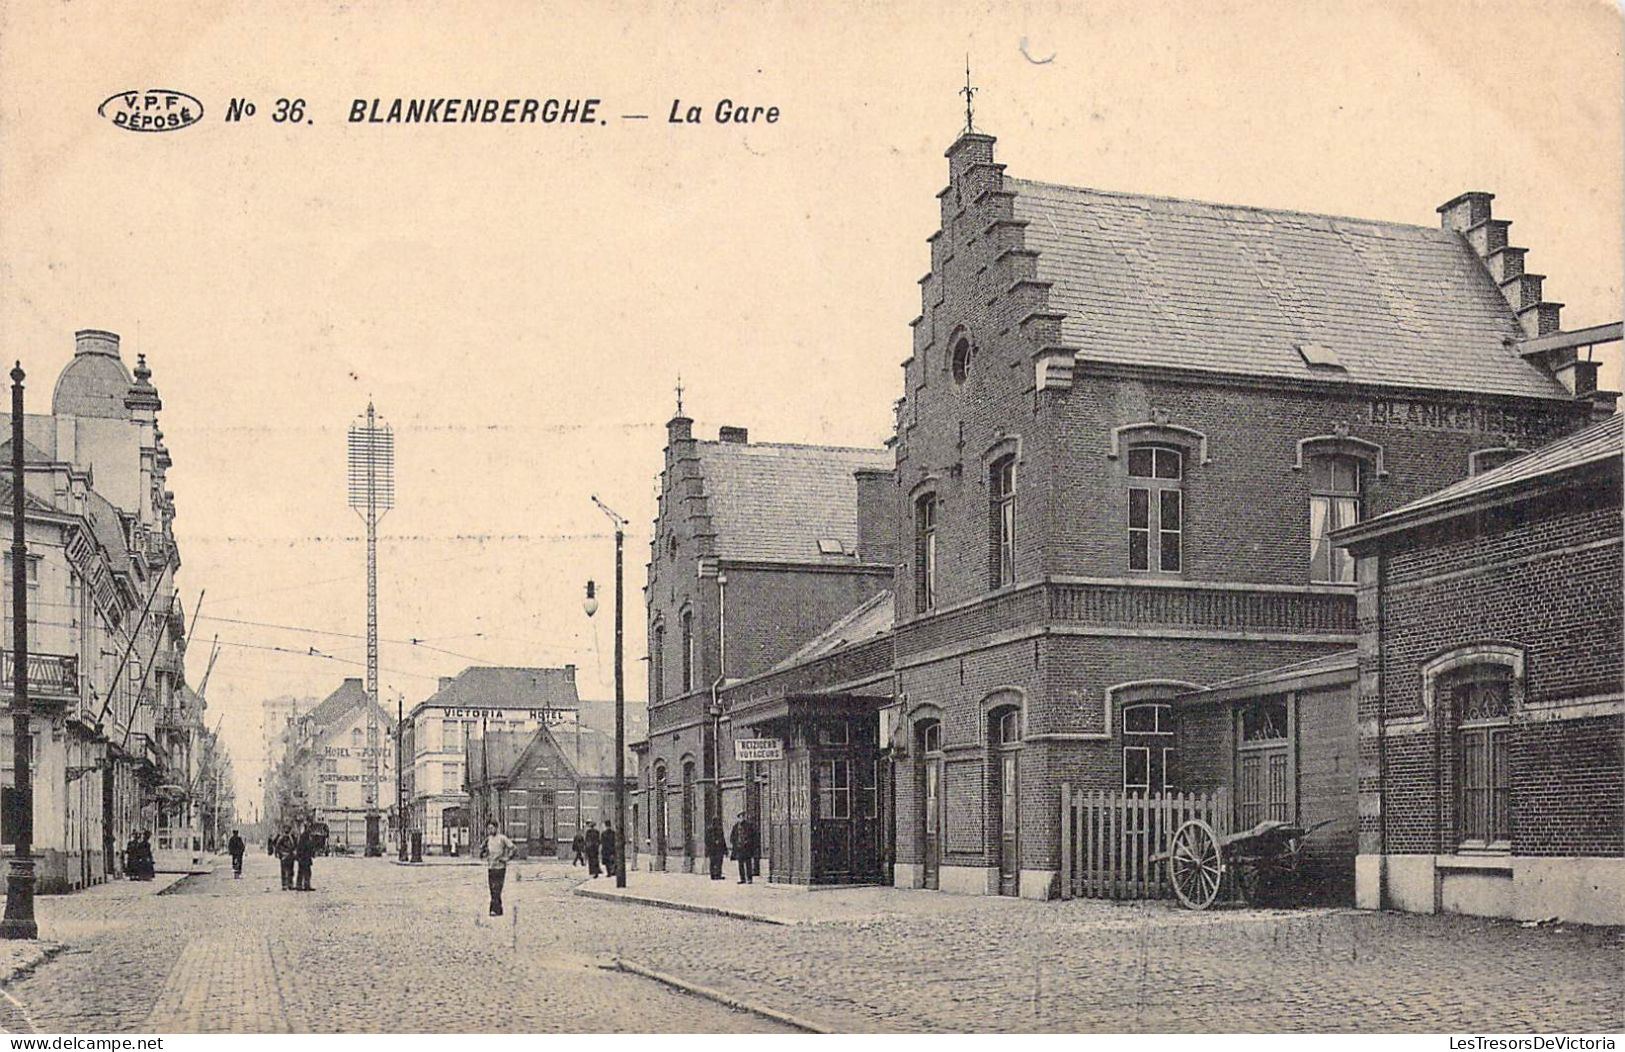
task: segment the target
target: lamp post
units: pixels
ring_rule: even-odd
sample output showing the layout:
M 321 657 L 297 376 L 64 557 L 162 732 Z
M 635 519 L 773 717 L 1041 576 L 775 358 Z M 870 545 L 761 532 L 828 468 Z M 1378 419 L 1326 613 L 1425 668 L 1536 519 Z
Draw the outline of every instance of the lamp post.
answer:
M 615 637 L 614 660 L 616 729 L 615 738 L 615 869 L 616 887 L 626 887 L 626 823 L 624 762 L 625 752 L 625 716 L 623 650 L 623 552 L 625 520 L 594 495 L 592 501 L 614 524 L 615 548 Z M 584 608 L 590 618 L 598 606 L 589 581 Z M 578 816 L 580 799 L 578 794 Z
M 395 797 L 398 840 L 398 860 L 403 863 L 408 860 L 408 840 L 406 826 L 406 808 L 403 796 L 404 774 L 403 768 L 404 716 L 404 694 L 397 694 L 396 762 Z
M 28 693 L 27 576 L 27 555 L 25 528 L 24 407 L 24 373 L 19 360 L 12 371 L 12 496 L 13 536 L 12 545 L 13 697 L 14 807 L 12 816 L 14 850 L 7 876 L 7 892 L 4 916 L 0 921 L 0 939 L 37 939 L 38 931 L 34 909 L 35 874 L 32 853 L 33 812 L 31 768 L 32 728 Z

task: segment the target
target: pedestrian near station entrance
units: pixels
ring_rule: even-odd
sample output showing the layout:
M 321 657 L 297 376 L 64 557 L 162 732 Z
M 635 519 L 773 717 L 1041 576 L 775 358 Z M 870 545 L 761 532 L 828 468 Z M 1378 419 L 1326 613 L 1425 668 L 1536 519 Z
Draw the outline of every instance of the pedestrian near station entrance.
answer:
M 723 863 L 728 853 L 728 844 L 720 816 L 714 814 L 708 822 L 705 833 L 704 844 L 710 872 L 710 880 L 723 880 Z
M 601 835 L 594 822 L 588 822 L 584 837 L 586 858 L 590 876 L 596 879 L 600 874 L 600 857 Z
M 739 812 L 737 820 L 731 832 L 733 858 L 738 862 L 739 883 L 745 884 L 753 883 L 758 845 L 757 832 L 754 824 L 744 812 Z
M 496 821 L 487 821 L 486 836 L 481 848 L 481 856 L 487 859 L 488 879 L 490 897 L 489 916 L 503 916 L 502 895 L 508 862 L 515 852 L 515 843 L 499 831 Z
M 234 830 L 228 842 L 228 849 L 232 862 L 234 879 L 240 879 L 242 874 L 243 862 L 246 846 L 238 830 Z
M 571 844 L 573 855 L 572 862 L 572 866 L 586 866 L 584 854 L 585 841 L 582 834 L 578 831 L 572 839 Z

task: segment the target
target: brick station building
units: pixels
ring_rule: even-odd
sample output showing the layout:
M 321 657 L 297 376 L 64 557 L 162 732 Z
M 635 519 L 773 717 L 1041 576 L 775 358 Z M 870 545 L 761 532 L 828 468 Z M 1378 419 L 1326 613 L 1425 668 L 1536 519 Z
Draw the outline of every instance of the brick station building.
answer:
M 1625 697 L 1622 693 L 1622 418 L 1613 416 L 1522 457 L 1339 533 L 1359 561 L 1361 619 L 1358 704 L 1360 825 L 1355 890 L 1361 906 L 1625 925 Z
M 1103 192 L 1011 178 L 995 159 L 993 137 L 967 131 L 947 151 L 949 175 L 897 411 L 891 463 L 866 464 L 852 506 L 875 559 L 892 552 L 894 609 L 875 639 L 839 630 L 865 619 L 850 605 L 766 578 L 747 613 L 757 635 L 751 659 L 729 657 L 711 722 L 713 749 L 726 727 L 780 738 L 785 758 L 766 766 L 772 825 L 780 815 L 811 864 L 774 857 L 769 864 L 797 883 L 888 877 L 899 886 L 1044 897 L 1054 895 L 1060 848 L 1058 785 L 1153 794 L 1183 785 L 1172 699 L 1201 686 L 1347 651 L 1358 642 L 1355 563 L 1330 536 L 1584 426 L 1613 407 L 1543 293 L 1483 192 L 1453 198 L 1432 227 Z M 674 500 L 689 501 L 688 522 L 709 525 L 695 453 L 686 418 L 673 421 L 648 599 L 655 681 L 644 785 L 668 801 L 679 748 L 704 772 L 702 680 L 686 676 L 682 719 L 656 715 L 672 702 L 669 627 L 680 604 L 706 601 L 706 551 L 676 563 L 684 539 Z M 881 586 L 866 566 L 854 579 L 865 600 Z M 669 542 L 676 575 L 657 566 Z
M 895 573 L 888 517 L 892 501 L 891 456 L 886 450 L 751 442 L 746 428 L 723 427 L 715 441 L 695 439 L 692 421 L 679 410 L 669 426 L 659 506 L 652 539 L 645 594 L 649 653 L 649 735 L 636 745 L 640 783 L 627 819 L 644 865 L 657 869 L 691 871 L 702 854 L 706 817 L 719 814 L 729 828 L 739 810 L 749 811 L 765 831 L 767 772 L 760 764 L 748 772 L 733 761 L 734 722 L 721 703 L 727 685 L 773 670 L 814 637 L 888 587 Z

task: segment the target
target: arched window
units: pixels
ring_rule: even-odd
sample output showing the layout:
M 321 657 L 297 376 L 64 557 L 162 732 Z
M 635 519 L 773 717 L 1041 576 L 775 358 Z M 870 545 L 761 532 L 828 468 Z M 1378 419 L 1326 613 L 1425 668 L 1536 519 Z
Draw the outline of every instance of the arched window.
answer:
M 1167 446 L 1139 445 L 1128 450 L 1128 537 L 1130 570 L 1176 573 L 1182 570 L 1183 504 L 1182 500 L 1183 454 L 1181 450 Z
M 967 335 L 961 333 L 954 342 L 951 349 L 951 373 L 956 383 L 962 384 L 967 380 L 973 356 L 973 347 Z
M 681 616 L 682 650 L 682 678 L 683 690 L 685 694 L 694 689 L 695 656 L 694 649 L 693 614 L 691 610 L 684 610 Z
M 1463 848 L 1505 849 L 1510 843 L 1511 780 L 1508 744 L 1512 691 L 1512 669 L 1504 664 L 1487 662 L 1459 667 L 1441 677 L 1436 687 L 1436 698 L 1452 720 L 1454 731 L 1457 797 L 1456 828 L 1458 842 Z
M 650 686 L 649 697 L 657 703 L 664 699 L 664 669 L 663 665 L 665 634 L 664 622 L 657 622 L 651 634 L 650 663 Z
M 1307 458 L 1310 486 L 1309 509 L 1311 565 L 1311 581 L 1318 583 L 1353 583 L 1355 579 L 1355 560 L 1346 550 L 1333 544 L 1328 536 L 1332 531 L 1355 524 L 1361 519 L 1362 462 L 1355 457 L 1340 455 L 1315 455 Z
M 682 768 L 682 788 L 681 817 L 684 853 L 688 857 L 692 858 L 695 854 L 694 834 L 696 817 L 695 812 L 695 765 L 693 761 L 684 761 Z
M 995 588 L 1013 583 L 1015 579 L 1014 567 L 1016 534 L 1015 455 L 1011 454 L 1000 458 L 991 465 L 989 473 L 990 513 L 990 585 Z
M 937 597 L 937 524 L 939 504 L 935 493 L 928 493 L 918 498 L 915 505 L 915 564 L 916 608 L 919 613 L 935 609 Z

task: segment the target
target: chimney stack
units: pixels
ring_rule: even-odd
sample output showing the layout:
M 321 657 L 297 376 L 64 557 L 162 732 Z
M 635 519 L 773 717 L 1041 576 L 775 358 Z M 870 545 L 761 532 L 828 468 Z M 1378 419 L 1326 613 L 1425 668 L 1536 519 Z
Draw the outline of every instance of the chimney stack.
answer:
M 898 561 L 898 542 L 893 513 L 898 499 L 894 470 L 883 469 L 860 469 L 854 472 L 857 484 L 857 557 L 860 562 L 895 566 Z
M 446 690 L 454 681 L 454 677 L 448 676 L 440 676 L 438 682 L 438 690 Z
M 719 429 L 719 441 L 724 443 L 741 444 L 748 444 L 748 428 L 733 426 L 724 426 Z

